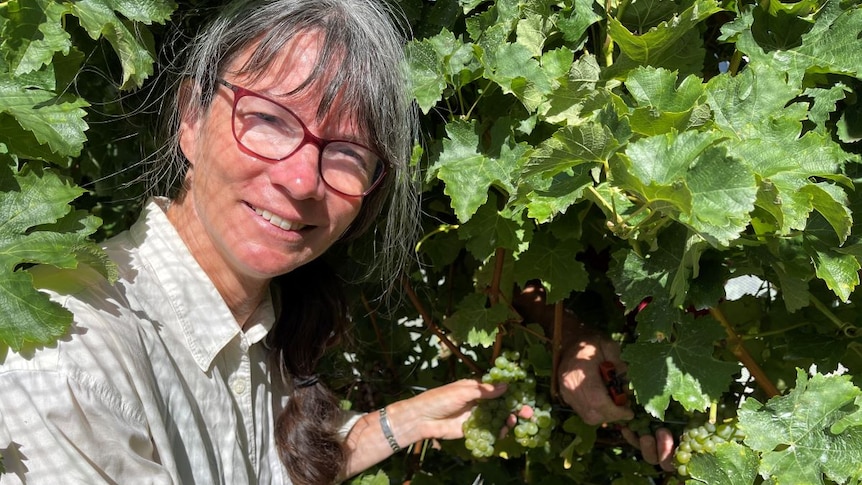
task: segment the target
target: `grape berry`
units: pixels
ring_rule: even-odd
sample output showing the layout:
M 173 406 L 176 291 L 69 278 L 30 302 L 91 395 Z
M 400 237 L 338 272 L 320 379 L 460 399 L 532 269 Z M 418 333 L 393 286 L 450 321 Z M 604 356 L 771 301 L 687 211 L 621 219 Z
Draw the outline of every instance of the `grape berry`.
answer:
M 484 383 L 508 383 L 508 388 L 505 394 L 497 399 L 480 401 L 463 425 L 466 447 L 475 458 L 485 458 L 495 455 L 495 444 L 511 415 L 517 416 L 517 422 L 512 430 L 515 442 L 524 448 L 546 447 L 555 423 L 551 415 L 551 407 L 548 403 L 540 402 L 536 396 L 536 380 L 523 369 L 520 363 L 520 353 L 513 351 L 508 351 L 502 353 L 495 361 L 495 365 L 481 378 Z M 533 411 L 522 412 L 526 405 Z
M 702 425 L 689 428 L 682 434 L 680 444 L 675 453 L 675 459 L 678 474 L 682 476 L 688 476 L 687 466 L 693 455 L 701 453 L 714 453 L 718 444 L 731 441 L 740 441 L 744 438 L 744 434 L 737 426 L 736 420 L 728 420 L 717 425 L 709 422 Z

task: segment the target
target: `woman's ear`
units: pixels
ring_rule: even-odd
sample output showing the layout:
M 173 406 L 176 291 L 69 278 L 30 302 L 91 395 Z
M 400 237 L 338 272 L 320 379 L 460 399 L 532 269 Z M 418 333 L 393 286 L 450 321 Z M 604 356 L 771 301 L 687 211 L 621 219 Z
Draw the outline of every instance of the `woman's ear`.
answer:
M 181 82 L 178 94 L 178 101 L 177 105 L 179 112 L 180 121 L 178 130 L 179 144 L 181 151 L 190 164 L 196 164 L 197 137 L 199 133 L 203 111 L 198 103 L 191 101 L 201 99 L 200 85 L 196 82 L 187 78 Z

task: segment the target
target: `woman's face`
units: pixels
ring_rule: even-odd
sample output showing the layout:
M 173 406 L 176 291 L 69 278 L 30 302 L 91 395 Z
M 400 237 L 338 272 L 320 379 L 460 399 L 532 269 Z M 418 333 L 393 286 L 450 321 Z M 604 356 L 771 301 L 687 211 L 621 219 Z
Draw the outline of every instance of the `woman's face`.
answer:
M 360 211 L 361 197 L 345 197 L 327 188 L 318 171 L 318 147 L 308 143 L 283 161 L 271 162 L 242 151 L 235 140 L 231 125 L 232 109 L 235 93 L 225 86 L 217 85 L 213 100 L 207 111 L 197 117 L 188 117 L 182 121 L 180 137 L 182 149 L 190 164 L 187 193 L 174 210 L 183 212 L 172 219 L 193 253 L 212 277 L 264 280 L 289 272 L 320 255 L 344 233 Z M 233 74 L 250 53 L 241 54 L 222 76 L 230 83 L 256 92 L 289 107 L 317 137 L 329 139 L 350 139 L 362 143 L 357 127 L 347 119 L 336 119 L 331 116 L 319 121 L 316 117 L 320 96 L 314 86 L 294 95 L 286 95 L 308 78 L 316 64 L 320 38 L 315 34 L 306 34 L 293 39 L 273 61 L 268 72 L 253 78 Z M 330 113 L 340 113 L 336 105 Z

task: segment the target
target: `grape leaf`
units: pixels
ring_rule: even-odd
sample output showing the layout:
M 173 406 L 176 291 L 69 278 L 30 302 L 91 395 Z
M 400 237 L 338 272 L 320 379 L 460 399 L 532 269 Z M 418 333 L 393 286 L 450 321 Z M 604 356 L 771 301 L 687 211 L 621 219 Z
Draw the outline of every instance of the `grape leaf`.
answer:
M 629 57 L 626 53 L 622 53 L 612 66 L 608 67 L 603 75 L 618 78 L 625 78 L 628 72 L 640 66 L 646 65 L 664 68 L 677 73 L 682 77 L 693 75 L 702 77 L 706 52 L 703 38 L 693 29 L 682 33 L 678 32 L 669 39 L 673 42 L 667 46 L 662 46 L 662 49 L 650 51 L 648 56 L 649 62 L 643 62 L 638 59 Z
M 763 404 L 754 399 L 747 400 L 739 410 L 740 429 L 746 433 L 745 444 L 761 454 L 760 474 L 773 477 L 780 483 L 797 484 L 824 484 L 824 475 L 837 483 L 845 483 L 848 479 L 857 481 L 862 479 L 862 426 L 858 425 L 859 407 L 857 403 L 861 391 L 852 383 L 850 376 L 824 375 L 818 373 L 808 378 L 803 370 L 797 369 L 796 385 L 787 395 L 775 397 Z M 837 423 L 854 425 L 831 429 Z M 848 416 L 855 416 L 848 423 Z
M 459 303 L 455 312 L 443 321 L 444 325 L 451 330 L 458 341 L 474 346 L 489 347 L 493 345 L 499 326 L 509 318 L 509 310 L 507 306 L 499 303 L 488 308 L 486 307 L 487 299 L 486 295 L 476 293 L 467 295 Z
M 59 96 L 43 89 L 34 89 L 18 79 L 5 76 L 0 72 L 0 113 L 10 113 L 20 127 L 32 133 L 39 144 L 47 145 L 52 152 L 61 156 L 74 156 L 79 155 L 86 139 L 84 133 L 88 126 L 83 120 L 85 112 L 82 108 L 88 106 L 85 100 L 68 95 Z M 41 150 L 37 147 L 32 147 L 36 153 Z M 2 121 L 4 125 L 10 122 Z
M 820 131 L 827 131 L 825 123 L 832 112 L 836 111 L 837 103 L 845 99 L 851 90 L 845 83 L 839 83 L 828 88 L 807 88 L 802 94 L 813 99 L 814 103 L 809 112 L 808 119 L 816 125 Z
M 440 71 L 437 56 L 431 43 L 427 39 L 422 41 L 411 41 L 405 48 L 409 67 L 408 72 L 413 96 L 423 113 L 428 113 L 442 97 L 443 92 L 447 85 L 446 80 Z
M 444 91 L 449 84 L 453 85 L 456 89 L 474 80 L 482 69 L 474 57 L 472 45 L 461 41 L 446 29 L 434 36 L 420 41 L 414 39 L 406 47 L 406 54 L 408 61 L 408 70 L 414 95 L 423 113 L 428 113 L 441 98 Z
M 593 1 L 577 1 L 571 3 L 572 7 L 570 11 L 564 14 L 558 19 L 557 24 L 565 40 L 580 48 L 585 39 L 587 30 L 591 25 L 603 19 L 604 18 L 594 11 L 597 2 Z
M 623 9 L 617 9 L 618 20 L 635 32 L 645 32 L 661 23 L 662 22 L 672 18 L 679 13 L 680 5 L 675 2 L 666 2 L 662 0 L 647 0 L 629 4 Z
M 691 211 L 680 215 L 680 220 L 696 230 L 705 239 L 716 245 L 728 245 L 747 227 L 757 194 L 757 186 L 755 178 L 745 165 L 733 158 L 728 157 L 723 147 L 714 147 L 706 149 L 685 179 L 692 196 Z
M 710 485 L 753 485 L 757 477 L 759 458 L 757 454 L 750 449 L 735 442 L 731 441 L 716 445 L 714 453 L 702 453 L 694 454 L 687 466 L 688 475 L 692 478 L 686 483 L 702 483 Z
M 609 33 L 620 49 L 627 57 L 643 65 L 648 65 L 675 45 L 678 40 L 693 29 L 696 24 L 713 14 L 721 10 L 715 0 L 696 0 L 691 6 L 671 20 L 663 22 L 646 32 L 640 35 L 630 32 L 618 19 L 612 17 L 608 18 L 608 27 Z
M 794 265 L 789 267 L 781 262 L 777 261 L 773 268 L 778 277 L 779 285 L 785 305 L 787 311 L 792 312 L 805 307 L 810 303 L 810 293 L 807 279 L 802 277 L 796 273 Z M 811 268 L 806 265 L 806 270 Z
M 527 251 L 518 254 L 514 269 L 515 280 L 523 287 L 531 280 L 541 279 L 547 292 L 547 303 L 554 303 L 567 297 L 573 291 L 582 291 L 589 281 L 589 276 L 582 263 L 576 260 L 576 256 L 582 247 L 577 241 L 568 241 L 564 244 L 560 244 L 555 237 L 545 232 L 535 233 Z
M 528 184 L 522 184 L 520 187 L 531 186 L 532 190 L 525 196 L 528 215 L 539 223 L 546 223 L 558 215 L 566 212 L 569 207 L 581 199 L 584 189 L 590 186 L 592 180 L 591 167 L 587 165 L 580 165 L 573 168 L 570 173 L 560 173 L 550 179 L 541 178 Z
M 675 307 L 684 305 L 689 286 L 688 282 L 698 274 L 698 265 L 699 257 L 705 249 L 706 243 L 682 225 L 675 225 L 666 229 L 658 236 L 654 250 L 643 255 L 622 249 L 614 254 L 614 264 L 609 273 L 622 302 L 630 311 L 646 298 L 660 299 Z
M 12 0 L 17 4 L 17 8 L 5 10 L 9 21 L 0 30 L 0 50 L 4 51 L 12 73 L 17 76 L 38 70 L 51 62 L 55 52 L 69 53 L 72 44 L 70 35 L 64 30 L 62 17 L 69 12 L 64 4 L 51 0 Z
M 745 163 L 761 181 L 760 192 L 756 204 L 774 217 L 778 226 L 774 229 L 781 234 L 788 234 L 793 231 L 803 229 L 811 211 L 816 209 L 830 221 L 839 239 L 845 240 L 851 223 L 851 214 L 843 207 L 846 203 L 846 194 L 834 187 L 825 188 L 823 184 L 812 182 L 811 175 L 827 179 L 834 178 L 846 154 L 828 138 L 813 131 L 797 139 L 778 139 L 774 140 L 750 139 L 728 145 L 731 154 Z
M 351 485 L 387 485 L 391 482 L 388 476 L 383 470 L 377 470 L 375 474 L 364 473 L 356 477 L 351 480 Z
M 459 240 L 456 230 L 457 226 L 443 225 L 439 225 L 434 232 L 422 238 L 422 242 L 417 246 L 417 250 L 419 250 L 431 260 L 431 264 L 436 267 L 444 267 L 455 260 L 464 246 L 463 242 Z
M 824 281 L 831 290 L 844 302 L 848 302 L 853 291 L 859 284 L 859 272 L 862 267 L 856 257 L 848 254 L 842 254 L 829 250 L 812 249 L 808 250 L 811 253 L 817 276 Z
M 542 69 L 540 62 L 534 58 L 527 47 L 518 43 L 504 43 L 495 45 L 483 45 L 486 50 L 480 61 L 485 65 L 484 77 L 496 83 L 502 88 L 503 92 L 515 95 L 529 110 L 533 111 L 544 102 L 549 94 L 559 86 L 559 81 L 552 77 L 546 70 Z
M 513 183 L 513 176 L 523 164 L 530 152 L 524 143 L 517 145 L 513 148 L 503 145 L 499 157 L 493 158 L 482 153 L 475 120 L 470 122 L 452 122 L 447 125 L 448 138 L 442 141 L 443 151 L 429 173 L 429 177 L 436 176 L 446 183 L 445 192 L 452 200 L 452 206 L 459 220 L 465 222 L 470 219 L 479 207 L 487 201 L 489 188 L 493 185 L 498 186 L 512 195 L 516 189 Z
M 842 245 L 850 235 L 852 227 L 852 218 L 850 210 L 847 206 L 847 197 L 845 192 L 838 186 L 826 183 L 819 183 L 813 182 L 806 185 L 800 189 L 810 196 L 813 208 L 825 219 L 834 230 L 837 237 L 837 242 L 836 247 Z
M 538 173 L 544 177 L 549 178 L 572 167 L 585 163 L 590 164 L 589 169 L 596 165 L 606 163 L 610 156 L 620 145 L 608 128 L 597 123 L 588 123 L 580 126 L 567 126 L 558 130 L 549 138 L 536 148 L 523 170 L 523 177 L 529 177 Z
M 543 53 L 543 49 L 547 36 L 544 28 L 547 22 L 555 20 L 552 16 L 551 20 L 544 15 L 529 13 L 522 18 L 517 24 L 515 32 L 518 44 L 527 47 L 533 57 L 541 57 Z
M 571 127 L 581 124 L 586 119 L 581 112 L 587 103 L 604 94 L 604 90 L 597 90 L 596 86 L 600 79 L 600 69 L 594 56 L 586 55 L 572 62 L 568 75 L 560 78 L 558 87 L 548 94 L 547 101 L 539 107 L 537 113 L 550 123 L 566 123 Z
M 714 319 L 707 317 L 696 318 L 686 316 L 676 324 L 675 338 L 661 342 L 638 342 L 625 347 L 621 356 L 628 364 L 628 376 L 639 401 L 647 411 L 660 419 L 664 419 L 664 413 L 673 397 L 688 411 L 703 411 L 727 389 L 733 375 L 739 371 L 739 366 L 735 363 L 720 361 L 714 358 L 715 342 L 725 336 L 725 331 Z
M 774 139 L 778 142 L 791 142 L 797 138 L 801 130 L 801 121 L 806 115 L 805 107 L 791 102 L 802 90 L 787 83 L 784 73 L 762 64 L 751 64 L 735 76 L 725 73 L 710 79 L 706 86 L 707 102 L 712 110 L 716 126 L 735 138 L 744 140 L 755 139 Z
M 563 422 L 562 427 L 565 431 L 575 437 L 571 444 L 566 449 L 563 453 L 568 460 L 572 461 L 574 452 L 580 455 L 588 453 L 593 447 L 597 437 L 597 426 L 586 424 L 578 415 L 574 414 Z
M 140 87 L 145 79 L 153 73 L 154 54 L 153 41 L 148 30 L 136 28 L 132 21 L 138 21 L 143 23 L 162 22 L 168 19 L 176 6 L 173 2 L 162 0 L 155 0 L 144 2 L 129 0 L 78 0 L 70 4 L 71 13 L 79 19 L 81 25 L 93 39 L 105 38 L 113 47 L 118 56 L 122 67 L 122 88 Z M 125 18 L 119 17 L 115 10 L 122 14 Z
M 674 307 L 665 295 L 644 300 L 650 302 L 647 306 L 636 313 L 637 331 L 640 339 L 658 342 L 666 340 L 673 332 L 673 325 L 680 317 L 680 310 Z
M 615 179 L 619 185 L 630 188 L 642 198 L 645 203 L 656 209 L 673 215 L 699 233 L 702 237 L 716 245 L 728 245 L 748 224 L 757 194 L 757 185 L 754 177 L 745 165 L 729 157 L 723 148 L 713 146 L 718 140 L 715 133 L 687 131 L 678 134 L 672 133 L 645 138 L 629 144 L 625 154 L 619 158 L 624 163 L 614 163 L 612 167 Z
M 677 75 L 666 69 L 660 69 L 640 67 L 630 72 L 625 84 L 636 104 L 634 110 L 630 115 L 630 123 L 634 131 L 646 135 L 653 135 L 670 132 L 672 130 L 683 131 L 691 124 L 692 116 L 699 116 L 697 108 L 705 102 L 704 89 L 701 79 L 696 76 L 688 76 L 677 86 Z
M 503 248 L 514 252 L 518 250 L 521 243 L 525 241 L 526 234 L 521 218 L 512 214 L 510 210 L 497 211 L 497 197 L 491 193 L 488 202 L 481 207 L 471 219 L 460 226 L 458 232 L 461 239 L 465 240 L 467 249 L 480 261 L 484 261 L 498 248 Z
M 14 182 L 19 189 L 0 192 L 0 289 L 0 310 L 5 317 L 0 322 L 0 341 L 17 351 L 25 342 L 48 343 L 60 336 L 71 322 L 71 315 L 34 288 L 30 274 L 20 268 L 22 264 L 48 264 L 60 268 L 75 268 L 81 260 L 111 279 L 115 276 L 112 268 L 100 250 L 86 239 L 98 226 L 97 219 L 82 212 L 71 212 L 69 203 L 84 192 L 49 170 L 38 172 L 29 170 L 25 173 L 16 173 Z
M 101 0 L 102 3 L 123 15 L 125 18 L 148 25 L 154 22 L 163 23 L 169 20 L 171 15 L 177 6 L 173 1 L 167 0 L 152 0 L 144 2 L 139 0 Z
M 801 36 L 799 45 L 791 49 L 775 49 L 765 53 L 754 37 L 758 27 L 754 25 L 753 12 L 742 12 L 739 22 L 743 27 L 739 32 L 736 45 L 743 52 L 749 55 L 756 62 L 769 65 L 788 76 L 789 83 L 800 84 L 806 72 L 833 73 L 846 74 L 857 77 L 862 76 L 862 53 L 858 48 L 858 38 L 862 31 L 862 11 L 854 2 L 849 2 L 844 5 L 838 0 L 825 0 L 813 16 L 816 21 L 809 31 Z

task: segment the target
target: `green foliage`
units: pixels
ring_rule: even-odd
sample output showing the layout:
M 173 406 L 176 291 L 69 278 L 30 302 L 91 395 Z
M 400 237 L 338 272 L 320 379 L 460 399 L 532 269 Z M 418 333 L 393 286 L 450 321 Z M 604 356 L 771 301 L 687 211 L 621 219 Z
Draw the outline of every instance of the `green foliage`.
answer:
M 87 191 L 76 184 L 82 183 L 74 158 L 81 155 L 87 138 L 86 110 L 91 104 L 72 90 L 83 66 L 84 55 L 75 40 L 83 32 L 93 40 L 105 40 L 112 47 L 121 69 L 120 88 L 139 87 L 154 70 L 153 38 L 143 25 L 167 21 L 175 5 L 168 1 L 85 0 L 73 2 L 49 0 L 10 0 L 0 4 L 0 172 L 0 295 L 0 309 L 5 317 L 0 322 L 0 343 L 18 351 L 25 343 L 49 344 L 64 333 L 71 321 L 71 315 L 34 289 L 32 278 L 26 268 L 35 264 L 46 264 L 61 268 L 74 268 L 81 264 L 89 265 L 109 279 L 114 277 L 111 263 L 90 238 L 101 225 L 100 219 L 82 210 L 74 210 L 72 203 Z M 58 166 L 51 169 L 45 162 Z
M 537 392 L 555 403 L 556 430 L 545 447 L 476 461 L 460 443 L 426 443 L 355 479 L 353 483 L 642 483 L 679 481 L 636 459 L 637 453 L 610 430 L 585 425 L 552 393 L 553 353 L 549 322 L 533 322 L 512 303 L 518 287 L 540 279 L 550 303 L 561 305 L 591 325 L 620 337 L 635 405 L 672 426 L 716 410 L 738 416 L 747 438 L 691 459 L 689 483 L 856 483 L 862 480 L 858 389 L 852 384 L 862 370 L 858 309 L 860 262 L 860 167 L 862 59 L 862 7 L 854 0 L 777 1 L 653 0 L 595 2 L 587 0 L 400 0 L 416 36 L 407 48 L 414 93 L 423 120 L 422 179 L 426 234 L 416 251 L 423 264 L 404 279 L 410 295 L 386 312 L 374 305 L 375 286 L 352 285 L 357 346 L 328 361 L 330 382 L 356 410 L 371 410 L 394 399 L 489 368 L 500 346 L 520 350 L 537 374 Z M 133 137 L 150 118 L 123 117 L 119 90 L 140 86 L 153 72 L 154 48 L 175 5 L 164 0 L 11 0 L 0 4 L 0 291 L 0 341 L 14 349 L 30 343 L 47 343 L 62 333 L 68 318 L 33 289 L 31 264 L 69 268 L 86 263 L 110 277 L 111 268 L 90 242 L 124 229 L 135 210 L 121 175 L 152 151 L 150 139 Z M 330 255 L 348 274 L 356 257 L 373 252 L 360 241 L 344 253 Z M 758 376 L 774 383 L 783 396 L 773 397 L 740 366 L 739 355 Z M 840 363 L 849 371 L 843 376 L 798 373 L 797 368 L 836 369 Z M 761 285 L 739 296 L 740 276 Z M 180 7 L 194 11 L 198 1 Z
M 753 399 L 747 401 L 739 410 L 740 427 L 746 434 L 745 444 L 761 454 L 760 471 L 764 476 L 772 476 L 778 483 L 823 484 L 825 478 L 837 483 L 845 483 L 849 480 L 858 481 L 862 471 L 862 412 L 858 405 L 862 400 L 862 391 L 850 382 L 848 376 L 824 376 L 817 373 L 809 379 L 804 372 L 799 370 L 795 388 L 786 395 L 774 398 L 763 405 Z
M 57 304 L 49 301 L 47 296 L 35 290 L 29 272 L 21 270 L 22 265 L 45 264 L 61 268 L 75 268 L 80 263 L 88 264 L 108 278 L 115 278 L 111 261 L 87 238 L 96 230 L 99 220 L 84 211 L 72 211 L 69 203 L 84 191 L 50 170 L 39 170 L 37 164 L 31 163 L 19 173 L 11 166 L 12 177 L 4 185 L 7 191 L 0 192 L 0 253 L 0 267 L 4 283 L 0 288 L 0 310 L 5 317 L 0 323 L 0 340 L 14 350 L 19 350 L 25 342 L 48 344 L 60 337 L 71 322 L 71 316 Z
M 796 367 L 840 362 L 857 375 L 860 363 L 854 314 L 860 267 L 856 224 L 859 139 L 844 127 L 855 126 L 860 75 L 857 42 L 862 27 L 856 2 L 722 3 L 707 0 L 591 3 L 499 0 L 492 3 L 458 2 L 461 14 L 436 28 L 423 28 L 445 1 L 432 7 L 410 4 L 420 35 L 408 48 L 416 99 L 425 118 L 427 169 L 424 180 L 427 213 L 459 237 L 443 236 L 433 227 L 419 249 L 429 265 L 414 276 L 432 316 L 452 330 L 451 340 L 477 353 L 481 363 L 494 356 L 490 346 L 534 339 L 530 345 L 547 346 L 547 342 L 527 334 L 519 317 L 496 309 L 513 298 L 513 288 L 537 279 L 546 287 L 549 303 L 561 302 L 585 320 L 622 335 L 630 385 L 640 407 L 658 419 L 683 420 L 719 407 L 734 411 L 740 399 L 768 397 L 759 386 L 745 391 L 738 355 L 742 352 L 782 390 L 791 389 Z M 695 476 L 707 483 L 752 483 L 769 477 L 782 483 L 807 483 L 817 472 L 839 483 L 862 479 L 859 469 L 841 475 L 819 469 L 807 476 L 770 457 L 746 442 L 698 459 Z M 520 479 L 541 484 L 544 473 L 585 482 L 603 472 L 601 483 L 635 481 L 639 472 L 592 461 L 607 450 L 596 444 L 572 453 L 589 435 L 566 428 L 555 453 L 564 463 L 536 454 L 525 457 Z M 742 276 L 757 278 L 763 291 L 729 301 L 725 284 Z M 728 330 L 742 337 L 742 351 L 725 344 Z M 787 436 L 787 432 L 761 430 L 764 435 Z M 817 462 L 807 455 L 800 463 Z

